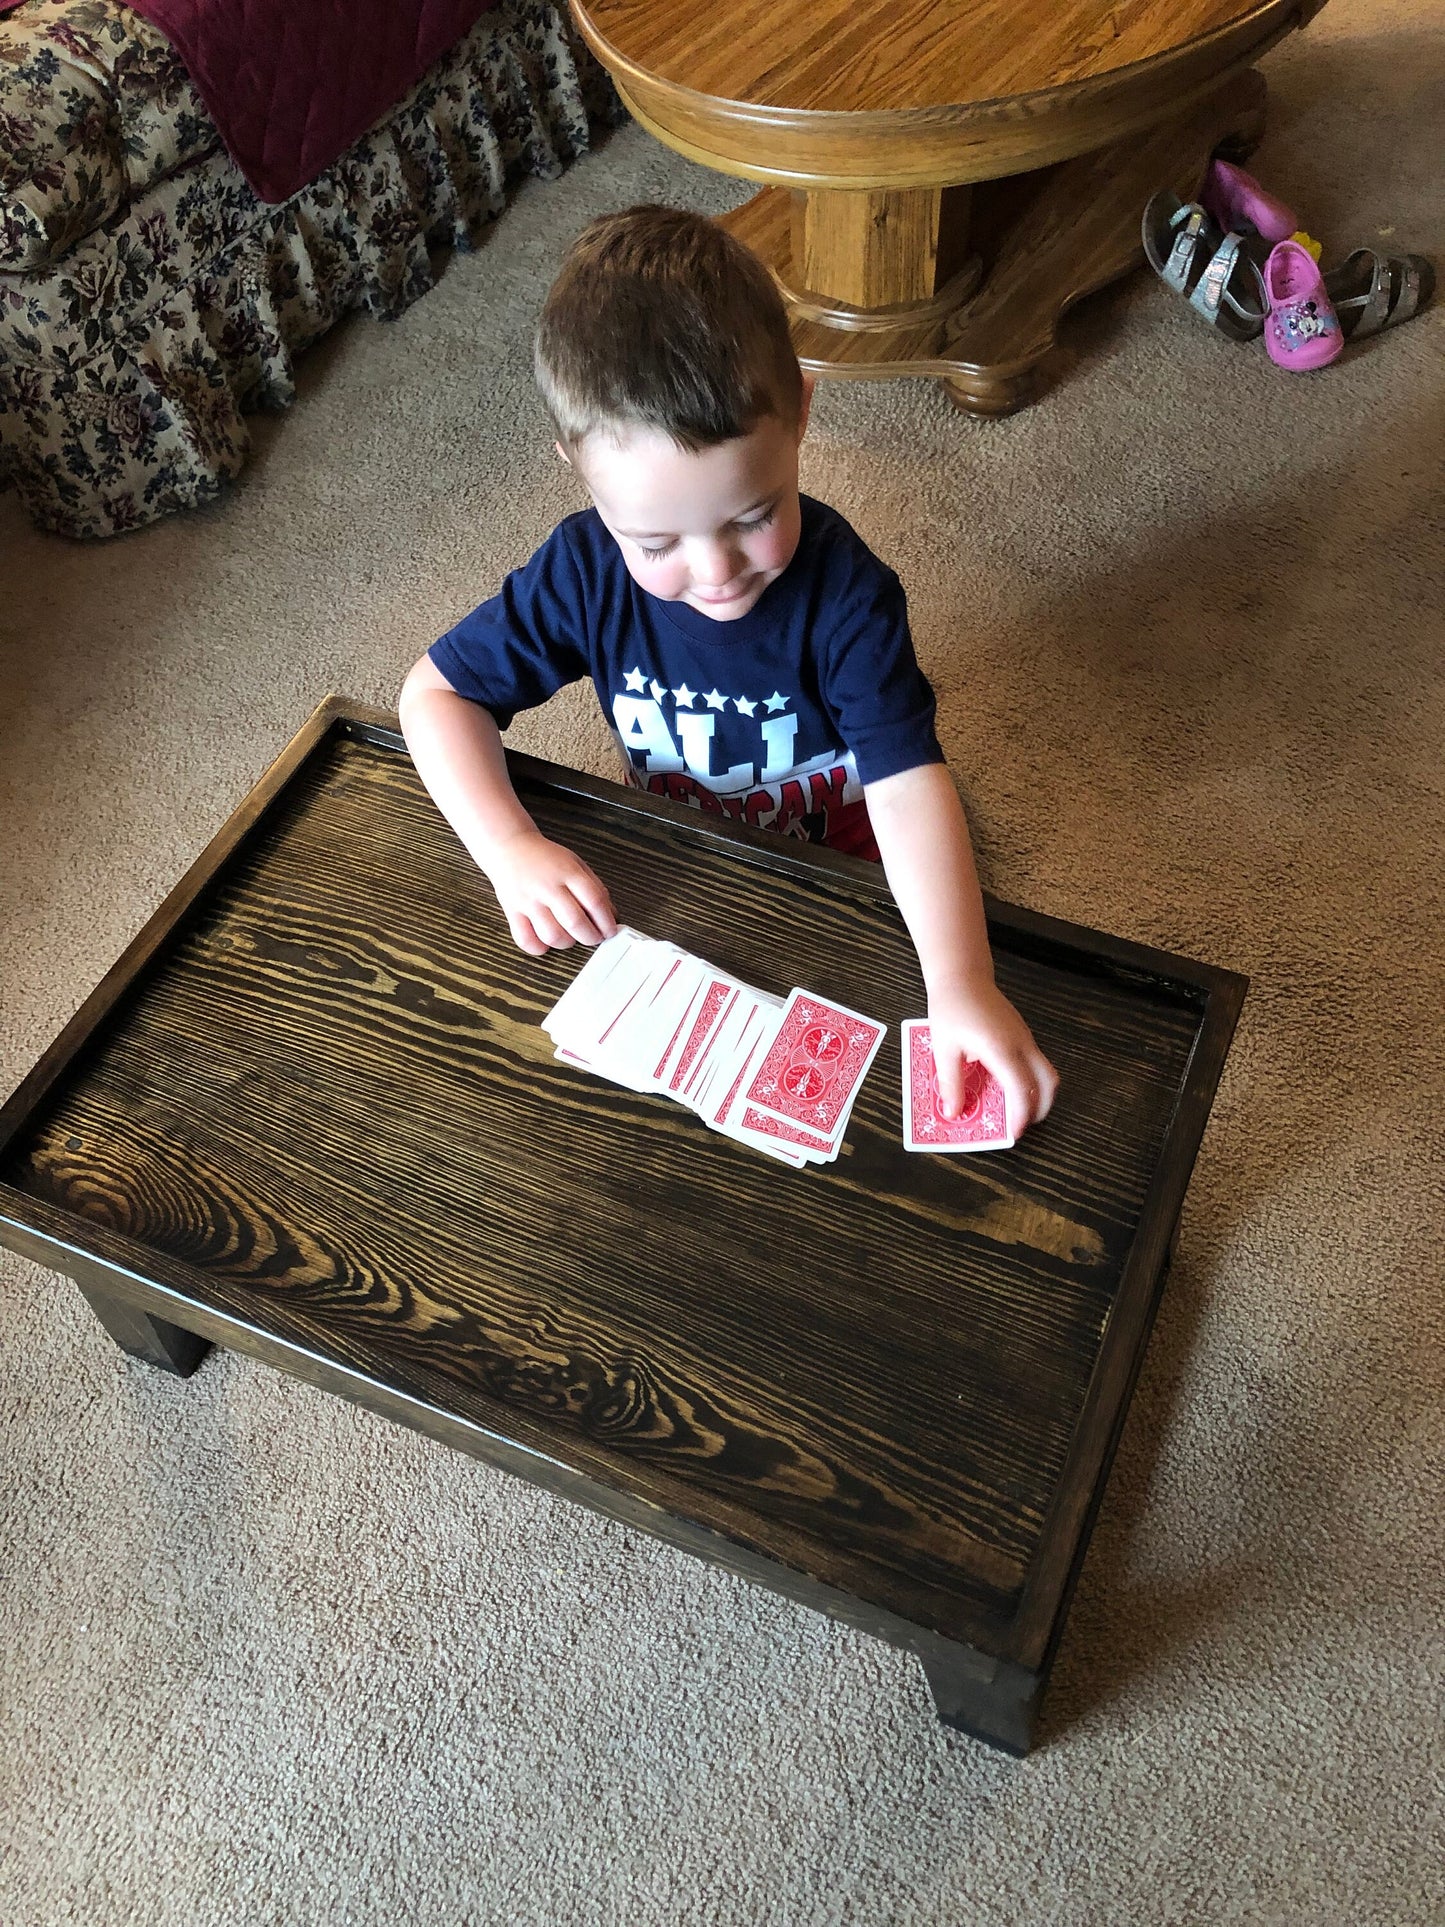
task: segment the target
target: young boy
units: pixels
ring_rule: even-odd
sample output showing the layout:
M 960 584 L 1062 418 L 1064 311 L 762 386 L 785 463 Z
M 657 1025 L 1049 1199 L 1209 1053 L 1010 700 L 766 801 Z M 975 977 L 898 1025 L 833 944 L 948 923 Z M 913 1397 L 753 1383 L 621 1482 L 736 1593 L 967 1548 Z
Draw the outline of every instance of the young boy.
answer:
M 673 209 L 643 206 L 593 222 L 573 245 L 543 308 L 536 343 L 536 374 L 557 431 L 557 448 L 591 493 L 593 508 L 565 519 L 533 557 L 413 666 L 399 699 L 405 740 L 429 792 L 493 887 L 518 945 L 531 955 L 611 936 L 617 924 L 606 886 L 575 854 L 542 836 L 511 789 L 499 737 L 515 714 L 588 675 L 619 738 L 631 782 L 755 823 L 880 858 L 921 960 L 944 1111 L 958 1113 L 966 1058 L 981 1060 L 1002 1083 L 1013 1134 L 1047 1114 L 1058 1080 L 1018 1013 L 996 987 L 967 826 L 934 731 L 934 694 L 916 665 L 900 583 L 835 511 L 798 494 L 798 455 L 811 395 L 792 348 L 782 301 L 762 264 L 710 220 Z

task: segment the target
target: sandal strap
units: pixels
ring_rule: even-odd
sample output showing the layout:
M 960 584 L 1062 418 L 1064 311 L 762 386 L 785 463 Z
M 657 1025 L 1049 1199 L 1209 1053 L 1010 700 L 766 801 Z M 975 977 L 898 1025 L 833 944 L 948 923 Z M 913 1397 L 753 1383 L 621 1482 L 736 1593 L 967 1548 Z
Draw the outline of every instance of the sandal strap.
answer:
M 1246 249 L 1244 237 L 1237 232 L 1226 235 L 1189 297 L 1190 305 L 1212 325 L 1216 325 L 1221 307 L 1226 305 L 1242 321 L 1262 324 L 1267 308 L 1263 278 L 1257 264 Z M 1260 299 L 1260 307 L 1254 310 L 1245 306 L 1231 290 L 1230 284 L 1242 257 L 1251 270 Z
M 1347 287 L 1356 277 L 1355 263 L 1369 263 L 1370 283 L 1364 293 L 1342 297 L 1330 295 L 1337 313 L 1359 311 L 1350 334 L 1353 340 L 1367 337 L 1390 325 L 1411 319 L 1419 306 L 1422 288 L 1421 273 L 1414 257 L 1386 257 L 1369 248 L 1356 249 L 1326 280 Z
M 1335 303 L 1337 314 L 1340 306 L 1359 311 L 1352 333 L 1357 338 L 1368 336 L 1380 330 L 1385 324 L 1390 309 L 1391 281 L 1386 260 L 1373 250 L 1361 248 L 1352 252 L 1340 270 L 1341 279 L 1349 286 L 1353 265 L 1359 261 L 1368 264 L 1370 275 L 1369 285 L 1365 292 Z
M 1401 321 L 1411 318 L 1417 310 L 1423 299 L 1429 299 L 1424 290 L 1424 279 L 1418 258 L 1412 255 L 1405 257 L 1406 274 L 1397 306 L 1396 319 Z M 1433 288 L 1433 274 L 1430 282 Z
M 1388 272 L 1386 279 L 1395 283 L 1394 298 L 1387 302 L 1387 314 L 1377 325 L 1395 324 L 1411 319 L 1421 302 L 1422 280 L 1416 256 L 1390 257 L 1386 264 Z
M 1189 294 L 1196 254 L 1207 235 L 1209 220 L 1202 207 L 1196 203 L 1182 205 L 1170 218 L 1169 224 L 1175 235 L 1170 252 L 1159 272 L 1161 278 L 1170 289 L 1181 294 Z

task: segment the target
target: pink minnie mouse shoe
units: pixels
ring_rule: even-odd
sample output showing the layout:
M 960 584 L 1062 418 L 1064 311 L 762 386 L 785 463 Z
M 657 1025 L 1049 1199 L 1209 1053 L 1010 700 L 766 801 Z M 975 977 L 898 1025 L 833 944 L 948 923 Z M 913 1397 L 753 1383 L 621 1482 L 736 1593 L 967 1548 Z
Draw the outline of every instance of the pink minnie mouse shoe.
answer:
M 1214 159 L 1199 197 L 1201 203 L 1224 233 L 1255 231 L 1272 246 L 1291 237 L 1299 228 L 1300 224 L 1294 211 L 1266 190 L 1248 173 L 1224 160 Z
M 1270 309 L 1264 332 L 1266 351 L 1276 364 L 1290 371 L 1308 372 L 1336 360 L 1344 347 L 1340 325 L 1317 265 L 1307 248 L 1287 239 L 1274 247 L 1265 264 L 1266 293 Z

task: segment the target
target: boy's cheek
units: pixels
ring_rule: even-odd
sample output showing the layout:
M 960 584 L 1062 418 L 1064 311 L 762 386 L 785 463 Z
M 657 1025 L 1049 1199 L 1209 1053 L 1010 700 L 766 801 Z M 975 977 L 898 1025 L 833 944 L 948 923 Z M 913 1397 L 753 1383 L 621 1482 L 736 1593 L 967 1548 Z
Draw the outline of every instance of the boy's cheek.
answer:
M 790 563 L 796 551 L 801 535 L 801 507 L 797 494 L 793 493 L 790 500 L 781 505 L 774 522 L 767 530 L 761 532 L 767 541 L 766 560 L 759 559 L 757 566 L 765 570 L 781 570 Z
M 664 565 L 651 564 L 628 553 L 625 547 L 618 545 L 629 574 L 646 592 L 661 599 L 676 599 L 687 585 L 684 568 L 676 564 Z
M 757 558 L 755 566 L 763 573 L 780 573 L 792 559 L 798 544 L 798 531 L 795 527 L 790 536 L 784 531 L 780 531 L 769 544 L 765 552 Z

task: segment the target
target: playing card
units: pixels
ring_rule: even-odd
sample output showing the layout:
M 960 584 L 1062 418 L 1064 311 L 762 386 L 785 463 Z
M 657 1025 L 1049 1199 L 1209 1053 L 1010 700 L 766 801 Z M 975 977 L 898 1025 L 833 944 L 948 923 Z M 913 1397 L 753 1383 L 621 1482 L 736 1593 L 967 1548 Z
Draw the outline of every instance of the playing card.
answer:
M 719 1061 L 708 1096 L 705 1117 L 719 1129 L 730 1124 L 748 1076 L 765 1049 L 768 1039 L 767 1025 L 762 1008 L 751 1001 L 743 1012 L 738 1032 L 730 1042 L 727 1058 Z
M 542 1028 L 556 1039 L 559 1033 L 574 1027 L 604 981 L 628 954 L 637 940 L 637 933 L 620 928 L 617 933 L 592 950 L 562 996 L 542 1021 Z
M 651 998 L 644 1014 L 642 1035 L 645 1039 L 645 1062 L 649 1078 L 655 1088 L 665 1088 L 665 1077 L 691 1020 L 708 973 L 707 967 L 699 960 L 682 954 L 668 970 L 661 984 Z
M 770 1030 L 763 1010 L 756 1008 L 749 1014 L 740 1047 L 727 1065 L 718 1068 L 703 1116 L 711 1129 L 801 1170 L 812 1159 L 802 1148 L 784 1140 L 783 1133 L 787 1127 L 779 1125 L 777 1134 L 750 1130 L 742 1121 L 740 1091 L 751 1069 L 767 1046 Z M 720 1100 L 714 1109 L 713 1100 L 720 1093 Z
M 747 1101 L 761 1111 L 833 1140 L 840 1137 L 855 1097 L 881 1043 L 886 1026 L 799 989 L 793 989 L 769 1047 L 744 1089 Z
M 675 960 L 660 958 L 651 945 L 635 948 L 600 988 L 589 1010 L 589 1022 L 595 1030 L 598 1050 L 604 1050 L 635 1029 L 665 981 L 667 972 L 676 967 Z
M 662 1049 L 653 1068 L 653 1080 L 656 1087 L 666 1092 L 680 1056 L 692 1033 L 709 979 L 708 973 L 703 969 L 691 979 L 688 999 Z
M 620 932 L 597 950 L 542 1025 L 558 1044 L 565 1044 L 587 1058 L 593 1057 L 605 1031 L 615 1021 L 647 979 L 653 963 L 649 945 L 631 932 Z
M 981 1063 L 970 1061 L 965 1065 L 964 1102 L 959 1116 L 950 1120 L 943 1116 L 929 1026 L 926 1020 L 907 1020 L 902 1027 L 904 1142 L 908 1150 L 947 1152 L 980 1151 L 1011 1148 L 1015 1140 L 1007 1133 L 1005 1097 L 1002 1088 Z
M 786 1144 L 801 1151 L 812 1162 L 831 1162 L 837 1155 L 837 1143 L 765 1113 L 750 1105 L 745 1105 L 739 1120 L 741 1130 L 749 1134 Z
M 736 1141 L 741 1142 L 795 1169 L 804 1169 L 810 1160 L 803 1154 L 782 1143 L 775 1143 L 743 1133 L 734 1134 L 729 1132 L 721 1135 L 736 1136 Z
M 683 1090 L 698 1058 L 739 994 L 739 985 L 725 976 L 714 974 L 705 978 L 699 997 L 691 1008 L 688 1029 L 671 1061 L 666 1087 L 673 1095 Z
M 617 1016 L 602 1030 L 593 1059 L 595 1069 L 631 1088 L 644 1091 L 656 1088 L 658 1068 L 665 1063 L 672 1041 L 704 970 L 697 960 L 656 950 L 649 960 L 648 974 Z
M 756 1024 L 758 1008 L 755 995 L 748 987 L 739 985 L 737 994 L 725 1007 L 719 1020 L 703 1044 L 685 1081 L 677 1093 L 681 1100 L 706 1117 L 711 1093 L 731 1082 L 734 1062 L 744 1039 Z
M 806 1149 L 785 1139 L 790 1128 L 776 1120 L 763 1119 L 764 1125 L 776 1125 L 776 1130 L 753 1130 L 742 1120 L 746 1107 L 740 1095 L 743 1084 L 767 1045 L 771 1034 L 770 1013 L 759 1006 L 749 1013 L 741 1045 L 727 1064 L 718 1068 L 703 1114 L 705 1123 L 721 1134 L 799 1169 L 816 1159 Z

